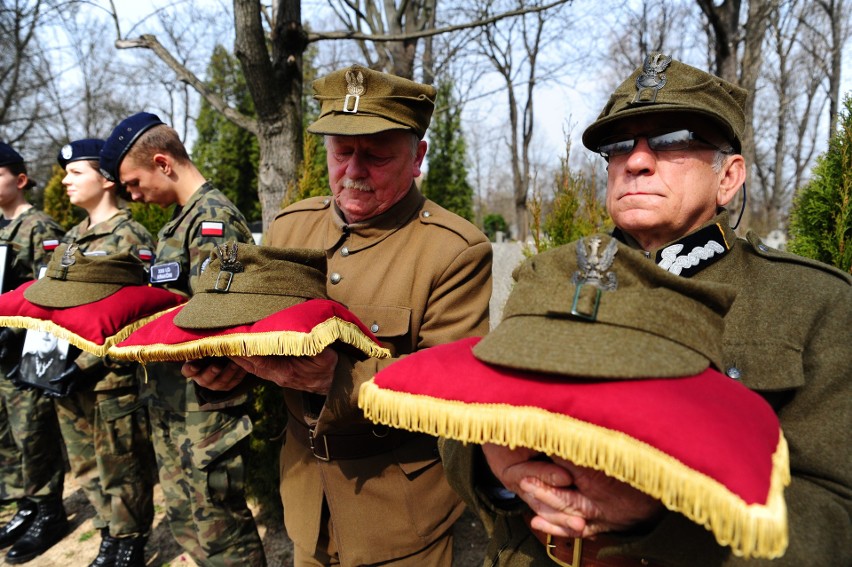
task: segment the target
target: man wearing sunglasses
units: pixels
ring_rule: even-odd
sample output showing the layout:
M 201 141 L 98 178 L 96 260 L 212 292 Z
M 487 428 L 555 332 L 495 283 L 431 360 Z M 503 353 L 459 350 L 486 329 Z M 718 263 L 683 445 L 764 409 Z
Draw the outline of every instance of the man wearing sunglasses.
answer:
M 724 322 L 723 371 L 764 397 L 776 411 L 789 446 L 792 481 L 785 491 L 790 539 L 786 553 L 770 565 L 852 565 L 852 470 L 849 447 L 852 424 L 852 277 L 824 264 L 768 248 L 754 232 L 738 239 L 724 209 L 744 185 L 748 166 L 740 152 L 745 123 L 746 90 L 661 54 L 653 54 L 616 89 L 596 121 L 583 133 L 583 144 L 607 160 L 607 208 L 616 226 L 614 237 L 643 252 L 663 269 L 682 276 L 734 285 L 738 295 Z M 446 441 L 441 449 L 450 482 L 493 530 L 491 564 L 503 566 L 552 565 L 541 542 L 549 533 L 554 549 L 578 549 L 571 540 L 583 537 L 582 554 L 572 565 L 634 565 L 723 566 L 765 563 L 734 557 L 729 548 L 718 545 L 709 531 L 674 512 L 648 506 L 644 494 L 614 489 L 621 483 L 580 467 L 560 466 L 539 457 L 520 462 L 509 448 L 487 446 L 483 452 Z

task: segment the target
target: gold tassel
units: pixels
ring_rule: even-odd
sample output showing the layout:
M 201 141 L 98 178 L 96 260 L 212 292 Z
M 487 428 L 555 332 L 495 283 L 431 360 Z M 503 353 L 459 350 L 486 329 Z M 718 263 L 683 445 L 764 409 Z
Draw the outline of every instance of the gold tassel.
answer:
M 712 532 L 720 545 L 731 547 L 736 556 L 773 559 L 782 556 L 788 544 L 787 516 L 783 490 L 790 482 L 788 446 L 781 432 L 773 457 L 769 491 L 766 504 L 748 504 L 717 481 L 688 467 L 673 457 L 624 433 L 534 407 L 519 407 L 503 404 L 473 404 L 381 389 L 371 380 L 361 386 L 358 402 L 367 419 L 393 427 L 476 444 L 493 443 L 511 448 L 524 447 L 560 457 L 581 466 L 590 467 L 628 484 L 658 500 L 668 509 L 680 513 Z
M 229 356 L 251 356 L 274 355 L 311 356 L 318 354 L 329 345 L 339 340 L 360 350 L 372 358 L 390 358 L 390 352 L 367 337 L 356 324 L 336 317 L 332 317 L 318 324 L 309 333 L 293 331 L 273 331 L 261 333 L 243 333 L 212 337 L 208 337 L 171 345 L 162 343 L 122 347 L 113 346 L 107 351 L 110 356 L 118 360 L 131 360 L 141 362 L 173 362 L 191 360 L 208 357 Z

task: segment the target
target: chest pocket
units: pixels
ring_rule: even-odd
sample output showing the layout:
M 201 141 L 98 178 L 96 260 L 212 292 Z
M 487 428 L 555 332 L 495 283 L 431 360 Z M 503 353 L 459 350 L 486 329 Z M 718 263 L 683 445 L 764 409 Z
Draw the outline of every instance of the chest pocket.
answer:
M 774 392 L 801 388 L 805 382 L 802 350 L 799 346 L 780 340 L 758 340 L 742 338 L 725 339 L 724 347 L 724 373 L 740 381 L 750 389 L 763 392 Z
M 365 305 L 350 305 L 350 309 L 380 341 L 384 347 L 390 348 L 392 356 L 409 353 L 411 349 L 404 340 L 410 336 L 411 318 L 411 309 L 404 307 Z

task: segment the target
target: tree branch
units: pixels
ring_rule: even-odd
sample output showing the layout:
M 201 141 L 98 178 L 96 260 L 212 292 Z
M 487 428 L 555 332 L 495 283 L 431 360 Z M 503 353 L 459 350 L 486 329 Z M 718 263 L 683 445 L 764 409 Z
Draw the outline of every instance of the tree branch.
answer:
M 344 39 L 355 40 L 365 40 L 375 42 L 389 42 L 423 38 L 492 24 L 501 20 L 531 13 L 541 12 L 557 6 L 571 2 L 571 0 L 556 0 L 548 4 L 530 8 L 522 8 L 506 12 L 487 18 L 467 23 L 440 28 L 399 34 L 372 35 L 361 32 L 349 31 L 327 32 L 316 32 L 308 33 L 308 43 L 324 40 L 340 40 Z
M 171 54 L 158 40 L 154 35 L 144 34 L 137 39 L 122 39 L 114 41 L 117 49 L 143 48 L 152 50 L 154 54 L 175 72 L 179 80 L 189 84 L 198 92 L 218 111 L 235 124 L 255 135 L 260 131 L 256 120 L 233 109 L 220 97 L 208 88 L 206 84 L 176 59 Z

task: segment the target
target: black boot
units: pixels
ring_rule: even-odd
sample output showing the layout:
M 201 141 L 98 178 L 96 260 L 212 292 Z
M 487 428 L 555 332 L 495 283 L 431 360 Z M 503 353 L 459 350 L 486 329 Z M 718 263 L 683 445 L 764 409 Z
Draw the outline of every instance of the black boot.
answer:
M 144 553 L 147 537 L 143 536 L 137 537 L 125 538 L 119 539 L 119 545 L 116 560 L 113 567 L 145 567 Z
M 98 555 L 88 567 L 113 567 L 115 564 L 119 546 L 119 539 L 109 536 L 109 528 L 101 528 L 102 541 L 100 545 Z
M 14 544 L 26 531 L 35 518 L 37 510 L 36 503 L 26 498 L 17 501 L 18 509 L 14 516 L 0 530 L 0 549 L 6 548 Z
M 11 564 L 19 564 L 27 562 L 38 556 L 58 542 L 67 534 L 69 527 L 66 514 L 62 502 L 61 497 L 53 496 L 38 501 L 36 517 L 25 533 L 16 542 L 6 555 L 6 563 Z

